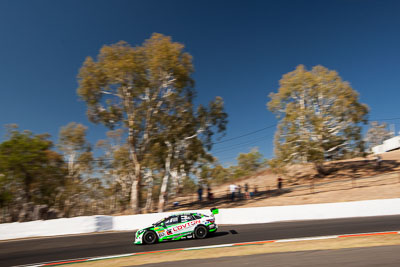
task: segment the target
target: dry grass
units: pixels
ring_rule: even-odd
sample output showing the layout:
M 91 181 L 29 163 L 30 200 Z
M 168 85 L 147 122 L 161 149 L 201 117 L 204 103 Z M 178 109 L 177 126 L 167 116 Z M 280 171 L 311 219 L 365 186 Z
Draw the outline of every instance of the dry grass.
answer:
M 207 207 L 214 205 L 220 208 L 274 206 L 339 202 L 379 199 L 396 198 L 400 196 L 400 151 L 393 151 L 382 154 L 383 163 L 381 168 L 376 168 L 375 162 L 371 158 L 357 158 L 327 163 L 327 167 L 333 170 L 330 174 L 322 178 L 318 178 L 312 165 L 308 164 L 302 165 L 295 165 L 290 167 L 286 176 L 284 176 L 284 188 L 289 189 L 279 192 L 276 189 L 276 182 L 277 176 L 273 174 L 268 170 L 263 171 L 236 183 L 244 186 L 245 182 L 249 184 L 252 191 L 255 185 L 260 193 L 257 197 L 250 200 L 243 200 L 232 202 L 228 200 L 228 184 L 212 187 L 217 200 L 213 202 L 208 202 L 198 203 L 195 195 L 184 197 L 174 200 L 180 202 L 180 207 L 176 208 L 171 207 L 167 210 L 178 210 L 197 209 Z M 311 183 L 313 177 L 315 190 L 311 190 Z
M 297 251 L 318 250 L 326 250 L 361 247 L 368 247 L 390 245 L 400 245 L 400 235 L 396 234 L 388 235 L 361 237 L 353 237 L 321 240 L 301 241 L 282 243 L 269 243 L 258 245 L 251 245 L 234 247 L 207 249 L 191 251 L 177 251 L 140 255 L 114 259 L 97 261 L 84 263 L 80 263 L 79 266 L 128 266 L 175 261 L 182 260 L 195 259 L 216 258 L 228 256 L 236 256 L 260 254 Z

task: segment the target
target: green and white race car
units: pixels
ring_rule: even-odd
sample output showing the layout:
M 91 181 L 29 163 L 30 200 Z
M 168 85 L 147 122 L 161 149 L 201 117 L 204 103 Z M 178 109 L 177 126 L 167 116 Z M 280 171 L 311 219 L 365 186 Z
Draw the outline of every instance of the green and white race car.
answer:
M 218 228 L 215 222 L 214 214 L 218 214 L 218 209 L 212 207 L 210 216 L 198 213 L 190 213 L 174 214 L 155 223 L 152 226 L 138 230 L 135 235 L 135 240 L 134 244 L 152 244 L 169 240 L 178 240 L 184 238 L 196 238 L 203 239 L 210 233 L 215 232 Z

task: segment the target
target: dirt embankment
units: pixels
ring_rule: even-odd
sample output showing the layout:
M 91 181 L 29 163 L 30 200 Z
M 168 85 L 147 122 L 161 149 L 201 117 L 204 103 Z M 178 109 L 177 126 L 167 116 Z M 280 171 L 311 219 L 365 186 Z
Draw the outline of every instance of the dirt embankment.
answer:
M 277 190 L 277 176 L 269 170 L 263 170 L 250 177 L 246 177 L 234 183 L 240 185 L 242 196 L 231 200 L 228 188 L 230 184 L 225 184 L 212 187 L 214 199 L 208 201 L 206 189 L 203 195 L 203 201 L 199 203 L 197 194 L 178 198 L 179 206 L 174 207 L 173 203 L 169 203 L 168 210 L 182 210 L 206 208 L 210 206 L 216 206 L 222 208 L 272 206 L 338 202 L 391 198 L 396 198 L 400 196 L 400 151 L 393 151 L 381 155 L 382 161 L 379 167 L 373 157 L 337 161 L 326 163 L 325 167 L 329 170 L 329 174 L 321 178 L 317 174 L 312 164 L 294 165 L 289 167 L 287 174 L 283 176 L 283 190 Z M 244 192 L 245 183 L 249 186 L 252 197 L 246 198 Z

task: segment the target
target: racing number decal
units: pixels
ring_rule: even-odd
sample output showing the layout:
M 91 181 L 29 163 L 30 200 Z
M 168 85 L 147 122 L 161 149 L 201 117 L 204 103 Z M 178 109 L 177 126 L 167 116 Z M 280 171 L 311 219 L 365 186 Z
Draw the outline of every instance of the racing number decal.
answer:
M 161 230 L 157 231 L 157 233 L 159 237 L 160 238 L 161 238 L 167 235 L 172 235 L 172 231 L 170 230 Z
M 165 236 L 165 232 L 164 231 L 162 232 L 158 232 L 158 236 L 161 238 Z
M 165 236 L 165 230 L 163 229 L 159 230 L 157 230 L 157 233 L 160 238 Z

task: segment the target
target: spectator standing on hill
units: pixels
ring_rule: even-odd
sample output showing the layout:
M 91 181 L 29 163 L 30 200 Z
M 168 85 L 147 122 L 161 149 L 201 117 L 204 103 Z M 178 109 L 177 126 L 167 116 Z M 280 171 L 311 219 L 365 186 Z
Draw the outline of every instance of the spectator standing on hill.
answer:
M 238 198 L 241 199 L 242 199 L 242 191 L 241 193 L 242 188 L 241 185 L 239 185 L 237 186 Z
M 208 184 L 207 191 L 207 197 L 209 201 L 212 201 L 213 199 L 213 194 L 211 190 L 211 186 L 209 185 Z
M 198 199 L 201 203 L 202 199 L 203 189 L 201 185 L 200 184 L 197 193 L 198 191 Z
M 382 159 L 380 155 L 376 155 L 375 160 L 376 160 L 376 164 L 377 168 L 380 168 L 381 166 Z
M 257 185 L 255 185 L 254 188 L 254 195 L 255 197 L 258 193 Z
M 246 199 L 250 199 L 249 191 L 249 187 L 248 183 L 245 183 L 244 190 L 245 188 L 245 197 Z
M 282 189 L 283 181 L 284 180 L 280 177 L 278 177 L 277 182 L 277 187 L 279 191 Z
M 229 188 L 231 195 L 231 200 L 234 201 L 235 199 L 236 186 L 235 184 L 231 184 L 230 183 Z

